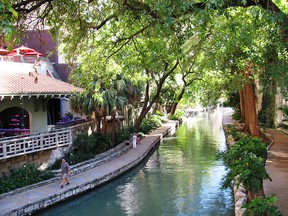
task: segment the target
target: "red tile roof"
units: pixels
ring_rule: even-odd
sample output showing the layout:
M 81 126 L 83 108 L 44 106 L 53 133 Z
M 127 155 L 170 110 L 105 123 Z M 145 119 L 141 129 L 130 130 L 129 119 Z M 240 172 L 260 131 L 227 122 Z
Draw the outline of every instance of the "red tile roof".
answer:
M 20 95 L 70 95 L 78 91 L 83 91 L 83 88 L 78 88 L 68 83 L 55 79 L 55 78 L 39 74 L 36 74 L 33 68 L 33 64 L 21 63 L 6 63 L 0 62 L 0 96 L 13 95 L 15 96 Z

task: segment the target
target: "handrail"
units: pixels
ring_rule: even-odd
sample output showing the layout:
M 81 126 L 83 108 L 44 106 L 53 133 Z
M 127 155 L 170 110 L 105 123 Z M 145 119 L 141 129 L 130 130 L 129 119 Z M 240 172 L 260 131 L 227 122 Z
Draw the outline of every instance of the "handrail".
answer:
M 87 127 L 92 122 L 85 122 L 85 123 L 77 125 L 63 129 L 55 129 L 51 131 L 44 132 L 18 136 L 2 138 L 0 140 L 0 160 L 4 160 L 10 158 L 27 154 L 51 149 L 65 146 L 69 146 L 73 141 L 73 132 L 79 132 L 83 131 L 83 127 Z
M 48 133 L 32 134 L 33 135 L 18 138 L 10 139 L 1 141 L 0 146 L 0 160 L 1 160 L 17 156 L 24 155 L 28 153 L 32 153 L 64 146 L 69 146 L 72 142 L 72 138 L 71 140 L 72 135 L 72 131 L 70 130 L 63 130 L 61 131 L 57 131 Z

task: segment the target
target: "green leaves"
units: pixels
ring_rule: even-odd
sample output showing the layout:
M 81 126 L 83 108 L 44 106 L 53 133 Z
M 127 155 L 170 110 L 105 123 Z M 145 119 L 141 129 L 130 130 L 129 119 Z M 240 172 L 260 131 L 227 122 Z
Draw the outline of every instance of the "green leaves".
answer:
M 12 36 L 16 31 L 14 24 L 16 21 L 18 17 L 18 13 L 14 10 L 10 1 L 8 0 L 2 0 L 0 3 L 0 28 L 2 31 L 2 35 L 3 33 L 8 36 L 7 37 L 8 39 L 12 37 Z
M 246 189 L 250 191 L 255 192 L 262 187 L 262 181 L 265 179 L 269 179 L 271 180 L 265 169 L 265 163 L 267 152 L 266 147 L 261 141 L 261 140 L 255 137 L 246 136 L 238 141 L 234 144 L 227 150 L 223 152 L 219 153 L 219 158 L 221 158 L 227 167 L 228 172 L 223 182 L 223 187 L 225 188 L 230 187 L 232 183 L 237 177 L 237 182 L 234 182 L 238 185 L 243 184 Z

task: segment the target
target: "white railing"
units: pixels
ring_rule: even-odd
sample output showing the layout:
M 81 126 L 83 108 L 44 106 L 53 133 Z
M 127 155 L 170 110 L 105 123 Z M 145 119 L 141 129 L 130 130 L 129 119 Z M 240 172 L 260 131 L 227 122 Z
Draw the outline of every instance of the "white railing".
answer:
M 4 61 L 13 62 L 14 61 L 14 57 L 12 56 L 4 56 L 0 55 L 0 61 Z
M 13 157 L 41 151 L 69 145 L 72 144 L 72 130 L 58 130 L 56 131 L 42 133 L 26 135 L 22 137 L 18 137 L 5 139 L 1 139 L 0 144 L 0 160 L 1 160 Z
M 60 147 L 68 146 L 73 143 L 73 139 L 78 135 L 82 133 L 87 132 L 89 128 L 93 126 L 93 121 L 87 121 L 87 122 L 62 129 L 54 129 L 53 131 L 30 134 L 11 137 L 0 138 L 0 160 L 2 160 L 31 153 L 47 150 Z
M 20 62 L 27 63 L 34 63 L 36 58 L 36 56 L 22 56 L 21 55 Z M 6 56 L 0 55 L 0 61 L 12 62 L 16 61 L 14 59 L 14 56 Z M 45 61 L 49 62 L 49 58 L 45 57 L 41 57 L 43 56 L 39 57 L 41 61 Z

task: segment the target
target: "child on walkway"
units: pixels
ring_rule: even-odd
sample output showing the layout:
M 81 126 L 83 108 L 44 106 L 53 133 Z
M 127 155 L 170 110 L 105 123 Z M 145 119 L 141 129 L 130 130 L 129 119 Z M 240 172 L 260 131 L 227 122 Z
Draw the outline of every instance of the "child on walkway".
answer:
M 70 185 L 69 184 L 68 176 L 70 176 L 71 172 L 69 164 L 67 163 L 65 159 L 62 159 L 61 168 L 61 176 L 62 174 L 61 179 L 62 179 L 61 183 L 61 188 L 60 186 L 61 190 L 66 182 L 66 185 Z
M 137 139 L 137 135 L 135 132 L 132 137 L 132 140 L 133 148 L 136 148 Z

